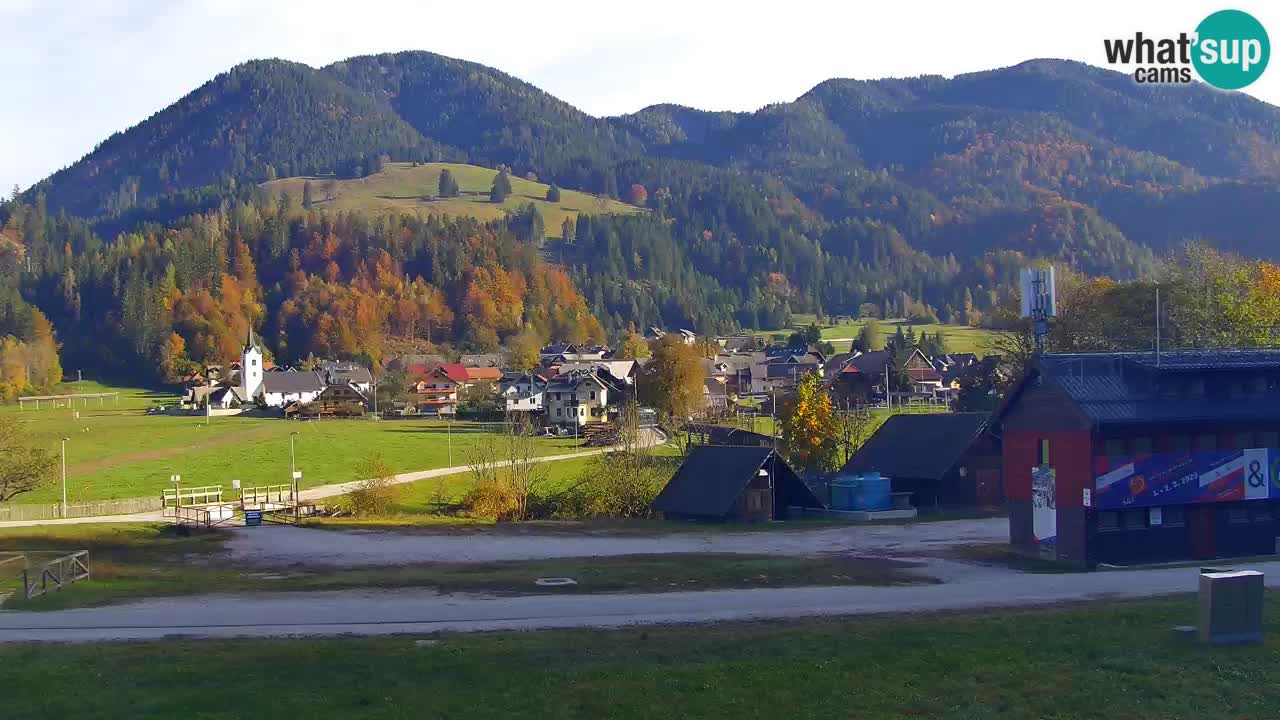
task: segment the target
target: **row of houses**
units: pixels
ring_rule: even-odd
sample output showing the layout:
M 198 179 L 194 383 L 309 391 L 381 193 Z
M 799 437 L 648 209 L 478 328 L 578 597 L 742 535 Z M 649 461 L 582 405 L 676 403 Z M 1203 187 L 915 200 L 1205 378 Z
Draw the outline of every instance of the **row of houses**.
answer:
M 367 408 L 373 387 L 373 378 L 369 369 L 354 362 L 324 361 L 312 369 L 299 369 L 272 365 L 266 361 L 263 350 L 250 328 L 239 362 L 227 367 L 210 367 L 189 379 L 184 402 L 192 407 L 206 407 L 226 410 L 248 406 L 293 411 L 305 406 L 320 412 L 331 413 L 347 409 L 355 413 L 355 407 Z

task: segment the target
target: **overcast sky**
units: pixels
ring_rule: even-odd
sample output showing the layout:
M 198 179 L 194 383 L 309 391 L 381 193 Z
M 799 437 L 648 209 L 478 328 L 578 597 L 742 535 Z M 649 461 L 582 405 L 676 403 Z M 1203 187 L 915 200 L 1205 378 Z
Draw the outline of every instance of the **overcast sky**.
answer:
M 596 115 L 622 114 L 662 101 L 709 109 L 752 110 L 769 103 L 794 99 L 824 79 L 956 74 L 1006 66 L 1037 57 L 1070 58 L 1103 65 L 1102 38 L 1130 36 L 1137 30 L 1160 37 L 1191 31 L 1208 14 L 1228 6 L 1250 12 L 1276 35 L 1280 32 L 1280 7 L 1275 3 L 1135 2 L 1084 0 L 1069 2 L 860 2 L 775 2 L 696 0 L 626 2 L 563 0 L 361 0 L 0 0 L 0 187 L 27 186 L 83 156 L 108 135 L 138 123 L 222 71 L 251 58 L 279 57 L 318 66 L 355 55 L 411 49 L 427 50 L 495 66 Z M 1247 92 L 1274 104 L 1280 103 L 1280 66 L 1269 70 Z

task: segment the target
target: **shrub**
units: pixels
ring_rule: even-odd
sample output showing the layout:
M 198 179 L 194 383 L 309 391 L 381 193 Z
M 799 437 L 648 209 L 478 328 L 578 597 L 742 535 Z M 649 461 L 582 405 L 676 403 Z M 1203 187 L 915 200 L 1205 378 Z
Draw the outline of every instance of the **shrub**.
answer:
M 394 482 L 394 469 L 379 455 L 371 455 L 362 462 L 358 471 L 363 478 L 349 495 L 349 502 L 351 514 L 368 516 L 389 514 L 394 508 L 399 494 L 399 488 Z

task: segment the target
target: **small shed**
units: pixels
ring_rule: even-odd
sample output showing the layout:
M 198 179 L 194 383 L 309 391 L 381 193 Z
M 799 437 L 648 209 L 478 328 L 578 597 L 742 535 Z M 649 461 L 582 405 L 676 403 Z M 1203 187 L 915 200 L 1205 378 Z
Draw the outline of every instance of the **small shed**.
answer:
M 920 510 L 1000 506 L 1004 500 L 1001 479 L 1001 456 L 998 444 L 988 431 L 989 416 L 985 413 L 931 413 L 927 414 L 903 414 L 891 416 L 845 465 L 843 472 L 849 474 L 875 471 L 890 479 L 893 493 L 911 492 L 911 503 Z
M 709 445 L 694 447 L 675 475 L 654 501 L 652 508 L 668 517 L 711 520 L 758 521 L 784 518 L 787 507 L 824 508 L 822 504 L 806 484 L 773 449 L 765 447 Z

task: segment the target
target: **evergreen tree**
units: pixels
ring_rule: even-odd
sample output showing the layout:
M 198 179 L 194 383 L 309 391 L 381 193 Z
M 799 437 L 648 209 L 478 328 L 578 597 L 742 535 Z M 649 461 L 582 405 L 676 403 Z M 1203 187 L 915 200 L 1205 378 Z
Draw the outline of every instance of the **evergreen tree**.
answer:
M 563 221 L 561 228 L 561 238 L 565 243 L 572 244 L 574 241 L 576 226 L 573 220 L 567 217 Z
M 546 199 L 548 202 L 557 203 L 561 202 L 561 189 L 553 182 L 549 187 L 546 194 Z
M 509 174 L 506 168 L 502 168 L 495 178 L 490 193 L 490 201 L 499 204 L 504 202 L 513 192 Z
M 445 167 L 440 174 L 438 184 L 438 196 L 444 198 L 458 197 L 460 194 L 460 188 L 456 179 L 450 170 Z
M 311 210 L 313 206 L 313 194 L 312 184 L 309 180 L 304 182 L 302 201 L 303 208 L 307 210 Z

